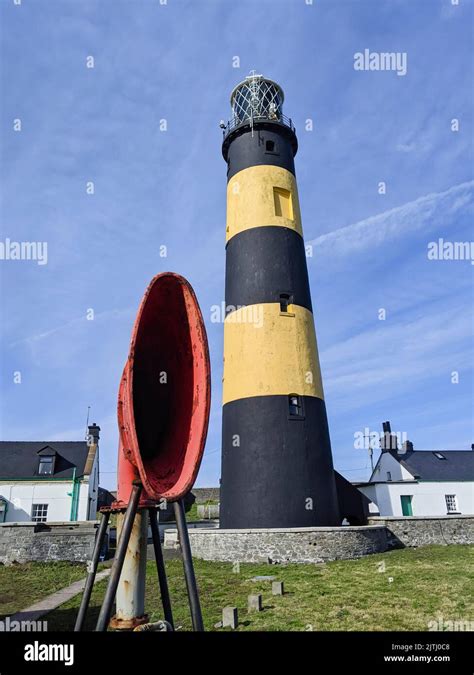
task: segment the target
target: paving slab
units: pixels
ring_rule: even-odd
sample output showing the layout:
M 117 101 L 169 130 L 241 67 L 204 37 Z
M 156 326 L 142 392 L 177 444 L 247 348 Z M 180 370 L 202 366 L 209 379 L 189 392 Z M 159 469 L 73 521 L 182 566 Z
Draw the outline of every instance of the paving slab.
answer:
M 83 591 L 86 579 L 84 578 L 46 597 L 40 601 L 16 613 L 10 617 L 10 621 L 32 621 L 37 620 L 66 602 Z M 111 569 L 106 569 L 97 573 L 95 580 L 97 582 L 109 576 Z

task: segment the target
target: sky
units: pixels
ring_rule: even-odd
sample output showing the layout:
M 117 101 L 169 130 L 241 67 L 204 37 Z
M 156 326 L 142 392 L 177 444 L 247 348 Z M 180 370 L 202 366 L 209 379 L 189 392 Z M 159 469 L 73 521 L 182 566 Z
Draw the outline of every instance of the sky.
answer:
M 355 447 L 356 434 L 380 430 L 384 419 L 413 442 L 415 449 L 469 449 L 473 440 L 473 265 L 471 260 L 429 258 L 430 242 L 470 242 L 473 238 L 473 0 L 367 0 L 23 0 L 0 0 L 1 105 L 0 110 L 1 242 L 47 242 L 47 261 L 0 259 L 1 385 L 0 437 L 4 440 L 82 440 L 88 415 L 101 426 L 101 485 L 114 490 L 118 439 L 116 404 L 119 380 L 127 355 L 133 320 L 145 288 L 156 273 L 174 270 L 193 284 L 205 319 L 212 361 L 212 405 L 208 438 L 197 486 L 218 486 L 220 472 L 223 324 L 211 322 L 212 307 L 224 301 L 226 167 L 221 154 L 221 120 L 230 118 L 229 91 L 253 69 L 278 82 L 285 91 L 284 113 L 295 123 L 299 141 L 296 168 L 305 240 L 312 255 L 307 259 L 335 467 L 351 481 L 366 480 L 371 473 L 367 449 Z M 355 53 L 404 53 L 407 70 L 355 70 Z

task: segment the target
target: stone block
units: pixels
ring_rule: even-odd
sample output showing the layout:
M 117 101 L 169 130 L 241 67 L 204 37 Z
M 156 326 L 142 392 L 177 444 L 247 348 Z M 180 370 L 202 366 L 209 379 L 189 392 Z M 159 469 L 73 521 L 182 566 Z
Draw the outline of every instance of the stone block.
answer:
M 238 611 L 236 607 L 232 607 L 228 606 L 223 609 L 222 618 L 222 627 L 230 627 L 233 629 L 237 628 L 238 624 Z
M 249 595 L 248 598 L 248 611 L 251 612 L 258 612 L 262 611 L 263 608 L 262 603 L 262 595 L 260 594 L 256 594 L 254 595 Z
M 275 595 L 284 595 L 284 582 L 278 581 L 273 581 L 272 584 L 272 594 Z

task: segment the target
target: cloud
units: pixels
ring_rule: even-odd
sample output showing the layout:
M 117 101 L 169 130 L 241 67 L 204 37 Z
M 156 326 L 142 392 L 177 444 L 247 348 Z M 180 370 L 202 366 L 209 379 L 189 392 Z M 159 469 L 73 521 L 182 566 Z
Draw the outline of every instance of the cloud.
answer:
M 338 229 L 315 238 L 307 243 L 313 245 L 316 254 L 330 248 L 331 254 L 343 256 L 371 247 L 378 246 L 387 241 L 403 237 L 409 232 L 411 236 L 416 232 L 430 231 L 457 215 L 458 212 L 472 205 L 474 181 L 470 181 L 452 187 L 443 192 L 432 193 L 390 210 Z
M 22 344 L 26 344 L 31 345 L 39 342 L 56 334 L 68 331 L 70 329 L 83 325 L 87 320 L 86 316 L 82 316 L 70 320 L 62 324 L 43 332 L 31 335 L 16 341 L 10 344 L 9 347 L 15 347 Z M 126 316 L 131 316 L 131 309 L 125 309 L 119 310 L 117 309 L 114 309 L 94 314 L 94 321 L 112 320 Z
M 472 367 L 471 324 L 469 315 L 461 304 L 453 308 L 450 302 L 443 306 L 437 305 L 436 310 L 409 320 L 404 320 L 393 323 L 377 322 L 379 327 L 366 330 L 336 343 L 321 353 L 321 360 L 324 366 L 326 392 L 333 402 L 345 409 L 358 407 L 397 395 L 407 389 L 412 390 L 422 384 L 426 388 L 431 378 L 444 377 L 448 386 L 452 370 L 469 371 Z

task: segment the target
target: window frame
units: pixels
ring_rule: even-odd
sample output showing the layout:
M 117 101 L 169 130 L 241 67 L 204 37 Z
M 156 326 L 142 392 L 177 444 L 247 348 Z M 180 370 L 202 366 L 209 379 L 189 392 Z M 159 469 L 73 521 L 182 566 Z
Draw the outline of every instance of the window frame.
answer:
M 289 310 L 289 306 L 294 304 L 294 297 L 292 291 L 279 291 L 279 295 L 280 315 L 283 316 L 295 317 L 295 313 L 290 311 Z M 282 300 L 283 298 L 287 300 L 286 306 L 286 310 L 282 308 Z
M 48 503 L 32 503 L 31 512 L 31 522 L 42 523 L 47 522 L 47 520 L 49 505 Z
M 54 474 L 55 462 L 55 455 L 47 455 L 41 456 L 41 454 L 39 458 L 38 469 L 38 476 L 50 476 Z M 41 471 L 42 465 L 49 465 L 52 471 Z
M 277 149 L 277 146 L 276 141 L 274 141 L 270 139 L 265 141 L 265 151 L 264 149 L 265 154 L 269 154 L 277 156 L 281 155 Z M 273 148 L 272 150 L 268 149 L 267 145 L 268 143 L 272 143 L 273 144 Z
M 456 494 L 445 494 L 445 501 L 447 513 L 448 515 L 453 514 L 460 514 L 458 500 Z M 450 508 L 450 502 L 452 499 L 452 506 L 455 508 Z
M 273 185 L 273 197 L 274 213 L 276 218 L 281 218 L 291 222 L 295 222 L 295 211 L 293 201 L 293 194 L 290 188 Z M 288 216 L 283 211 L 282 205 L 288 205 Z M 278 213 L 277 202 L 280 209 L 280 213 Z M 276 199 L 278 194 L 278 200 Z M 287 202 L 281 200 L 283 199 Z
M 295 393 L 288 394 L 288 419 L 291 420 L 301 421 L 305 419 L 304 404 L 303 396 Z M 296 413 L 291 413 L 291 398 L 296 397 L 298 402 L 296 407 L 300 411 Z

